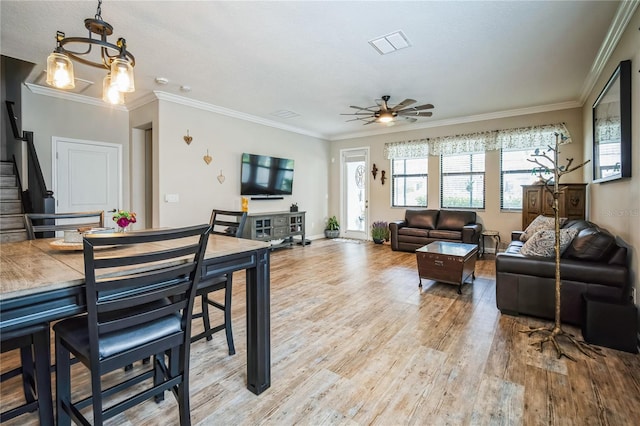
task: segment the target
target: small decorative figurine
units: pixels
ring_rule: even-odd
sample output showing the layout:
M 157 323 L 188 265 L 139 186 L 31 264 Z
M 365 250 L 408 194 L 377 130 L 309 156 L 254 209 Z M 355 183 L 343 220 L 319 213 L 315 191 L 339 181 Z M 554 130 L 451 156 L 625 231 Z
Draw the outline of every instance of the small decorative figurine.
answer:
M 386 173 L 383 169 L 381 172 L 381 182 L 383 186 L 384 184 L 384 183 L 386 179 L 385 173 Z
M 372 170 L 372 174 L 375 181 L 377 175 L 378 169 L 375 164 L 374 162 Z

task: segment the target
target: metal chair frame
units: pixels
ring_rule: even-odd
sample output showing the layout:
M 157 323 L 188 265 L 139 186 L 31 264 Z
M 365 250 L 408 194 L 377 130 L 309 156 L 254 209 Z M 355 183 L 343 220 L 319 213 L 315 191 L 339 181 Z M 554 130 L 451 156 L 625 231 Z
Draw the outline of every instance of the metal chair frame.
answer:
M 72 230 L 76 230 L 80 227 L 104 227 L 104 211 L 100 210 L 99 211 L 64 213 L 26 213 L 24 216 L 28 240 L 36 239 L 36 233 L 45 233 L 50 234 L 56 231 Z M 60 219 L 74 219 L 74 223 L 56 223 Z M 81 219 L 93 218 L 96 220 L 87 222 Z M 54 236 L 45 234 L 43 237 Z
M 20 350 L 21 367 L 3 373 L 0 379 L 0 383 L 21 374 L 24 394 L 25 404 L 12 408 L 7 409 L 0 413 L 0 422 L 4 422 L 26 413 L 38 410 L 39 425 L 53 425 L 54 421 L 51 388 L 50 363 L 50 343 L 49 324 L 45 323 L 3 333 L 1 343 L 2 353 L 14 350 Z
M 210 342 L 213 334 L 224 329 L 225 331 L 229 355 L 235 354 L 235 347 L 233 337 L 231 315 L 232 287 L 232 273 L 222 275 L 200 281 L 198 287 L 196 296 L 201 298 L 202 311 L 198 313 L 193 313 L 193 318 L 202 318 L 204 330 L 191 338 L 191 342 L 195 342 L 205 337 Z M 213 209 L 210 220 L 211 233 L 239 238 L 242 237 L 247 216 L 247 212 L 237 211 L 219 210 Z M 210 323 L 209 306 L 212 306 L 224 312 L 224 321 L 222 324 L 212 327 Z M 224 289 L 225 293 L 224 304 L 218 302 L 209 298 L 210 294 Z M 220 227 L 225 228 L 220 231 Z
M 79 424 L 90 424 L 80 411 L 92 404 L 94 424 L 101 425 L 106 420 L 152 397 L 158 401 L 163 399 L 165 390 L 171 390 L 178 402 L 180 425 L 190 425 L 189 390 L 189 365 L 191 316 L 210 228 L 208 224 L 175 229 L 106 234 L 85 235 L 83 239 L 87 309 L 86 315 L 63 320 L 55 325 L 57 420 L 59 426 L 69 425 L 72 419 Z M 75 356 L 91 373 L 91 396 L 77 401 L 71 401 L 70 355 Z M 147 357 L 153 357 L 153 366 L 106 389 L 102 389 L 101 382 L 102 375 Z M 103 408 L 103 399 L 147 380 L 153 380 L 153 385 L 107 408 Z M 117 250 L 95 250 L 107 246 L 115 246 Z M 171 242 L 170 244 L 148 245 L 156 242 Z

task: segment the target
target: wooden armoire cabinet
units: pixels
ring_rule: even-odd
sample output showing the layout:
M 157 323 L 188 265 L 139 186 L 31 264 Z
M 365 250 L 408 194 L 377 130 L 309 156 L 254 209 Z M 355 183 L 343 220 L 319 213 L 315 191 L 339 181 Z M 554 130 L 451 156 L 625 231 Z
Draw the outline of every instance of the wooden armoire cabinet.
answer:
M 522 230 L 526 229 L 529 224 L 539 215 L 550 216 L 554 216 L 553 205 L 553 197 L 551 193 L 545 189 L 544 185 L 537 185 L 523 185 Z M 586 189 L 586 183 L 561 183 L 559 187 L 564 188 L 558 201 L 560 217 L 566 217 L 569 219 L 585 219 Z

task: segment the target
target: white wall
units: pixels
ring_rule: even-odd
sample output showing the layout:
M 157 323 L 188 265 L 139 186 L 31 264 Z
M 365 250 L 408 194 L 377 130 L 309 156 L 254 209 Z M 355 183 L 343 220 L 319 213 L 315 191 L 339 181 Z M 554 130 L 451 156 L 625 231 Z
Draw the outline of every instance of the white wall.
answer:
M 640 264 L 640 77 L 640 7 L 635 13 L 591 93 L 585 103 L 583 111 L 584 141 L 584 159 L 591 159 L 593 147 L 592 120 L 592 105 L 620 61 L 631 59 L 632 65 L 632 177 L 628 179 L 589 185 L 590 219 L 619 237 L 629 248 L 629 253 L 632 282 L 637 292 L 640 291 L 640 274 L 638 270 Z M 592 182 L 592 169 L 588 167 L 585 171 L 586 182 Z
M 416 139 L 522 127 L 545 124 L 564 122 L 572 137 L 574 143 L 561 146 L 561 157 L 583 158 L 583 139 L 582 110 L 578 108 L 570 109 L 453 125 L 374 136 L 348 139 L 333 142 L 331 148 L 331 157 L 336 159 L 331 165 L 330 172 L 331 179 L 330 188 L 332 194 L 339 194 L 340 185 L 339 178 L 339 153 L 341 149 L 366 146 L 370 147 L 371 157 L 371 165 L 375 163 L 379 170 L 386 170 L 388 179 L 382 186 L 379 171 L 377 179 L 373 180 L 369 170 L 368 176 L 370 180 L 369 215 L 371 222 L 378 220 L 390 221 L 404 219 L 405 208 L 391 208 L 391 172 L 390 161 L 383 156 L 384 143 Z M 479 222 L 483 224 L 484 228 L 499 231 L 503 242 L 508 242 L 512 230 L 521 230 L 521 212 L 500 212 L 500 156 L 499 151 L 486 152 L 486 176 L 485 210 L 477 211 Z M 439 156 L 430 156 L 428 164 L 428 209 L 440 209 L 439 190 L 440 185 L 439 172 Z M 329 210 L 330 214 L 339 214 L 340 203 L 339 196 L 330 197 Z M 571 183 L 582 182 L 583 176 L 577 171 L 564 177 L 562 183 Z M 550 145 L 556 141 L 549 141 Z M 532 175 L 532 182 L 536 179 Z
M 158 194 L 160 198 L 158 210 L 158 226 L 176 226 L 208 221 L 212 208 L 241 210 L 240 173 L 241 156 L 243 152 L 293 159 L 295 163 L 293 195 L 285 196 L 283 200 L 249 200 L 249 212 L 288 211 L 291 204 L 297 202 L 300 211 L 306 211 L 306 231 L 308 236 L 322 236 L 327 213 L 328 183 L 328 162 L 329 146 L 327 141 L 257 124 L 208 111 L 160 99 L 158 109 L 159 125 L 153 129 L 158 139 Z M 179 203 L 165 202 L 165 194 L 178 194 Z M 188 130 L 193 139 L 189 146 L 183 139 Z M 203 159 L 208 151 L 213 160 L 208 166 Z M 220 184 L 216 177 L 222 172 L 225 177 L 224 183 Z

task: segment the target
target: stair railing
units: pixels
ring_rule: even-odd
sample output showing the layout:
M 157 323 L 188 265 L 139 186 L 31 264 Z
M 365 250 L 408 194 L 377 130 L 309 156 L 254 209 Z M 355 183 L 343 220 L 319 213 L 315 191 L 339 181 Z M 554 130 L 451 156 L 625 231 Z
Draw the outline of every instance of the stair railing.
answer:
M 6 104 L 15 141 L 25 141 L 27 149 L 27 177 L 28 189 L 22 193 L 23 206 L 25 213 L 55 213 L 55 200 L 53 196 L 53 191 L 47 190 L 45 182 L 35 148 L 34 141 L 34 134 L 30 131 L 24 131 L 22 136 L 19 135 L 19 131 L 17 125 L 17 119 L 13 111 L 14 102 L 6 100 Z M 16 168 L 18 178 L 20 182 L 25 181 L 20 178 L 19 170 Z

